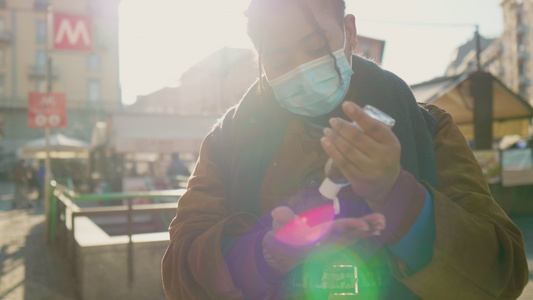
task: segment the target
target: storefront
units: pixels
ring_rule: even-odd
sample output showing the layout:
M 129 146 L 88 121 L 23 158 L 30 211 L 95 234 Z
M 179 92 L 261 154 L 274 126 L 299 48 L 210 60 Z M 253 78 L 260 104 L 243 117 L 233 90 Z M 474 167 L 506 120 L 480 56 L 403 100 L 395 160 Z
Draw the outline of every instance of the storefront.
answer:
M 513 92 L 500 81 L 489 73 L 477 72 L 458 76 L 438 78 L 430 81 L 412 86 L 413 93 L 418 102 L 433 104 L 447 111 L 451 115 L 461 131 L 472 147 L 473 151 L 481 166 L 494 197 L 507 213 L 526 214 L 533 213 L 533 180 L 532 149 L 531 142 L 522 142 L 531 140 L 533 109 L 525 99 Z
M 191 171 L 197 159 L 202 141 L 217 121 L 216 117 L 185 117 L 167 114 L 152 114 L 118 113 L 111 116 L 108 122 L 101 122 L 96 125 L 93 131 L 92 141 L 91 162 L 93 190 L 98 191 L 139 191 L 165 189 L 172 188 L 166 171 L 178 155 L 183 164 Z

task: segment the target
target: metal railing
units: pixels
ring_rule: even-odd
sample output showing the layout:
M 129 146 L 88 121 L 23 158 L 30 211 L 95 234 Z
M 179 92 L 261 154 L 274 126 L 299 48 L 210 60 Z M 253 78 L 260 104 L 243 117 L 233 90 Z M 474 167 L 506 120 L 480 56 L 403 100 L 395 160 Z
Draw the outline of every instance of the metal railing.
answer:
M 76 236 L 75 219 L 78 217 L 98 217 L 116 215 L 126 215 L 127 219 L 128 252 L 127 256 L 128 276 L 128 283 L 131 288 L 134 281 L 134 273 L 133 264 L 134 260 L 133 245 L 133 215 L 140 214 L 147 214 L 160 215 L 164 223 L 168 228 L 169 221 L 164 214 L 170 212 L 175 214 L 177 201 L 183 194 L 185 189 L 173 190 L 132 193 L 114 193 L 87 195 L 79 195 L 65 186 L 59 184 L 55 181 L 50 182 L 51 188 L 50 207 L 47 228 L 49 232 L 50 240 L 58 245 L 63 250 L 68 261 L 72 262 L 72 267 L 71 271 L 76 282 L 76 244 L 77 246 Z M 126 200 L 128 205 L 88 207 L 79 207 L 75 202 L 81 203 L 105 201 L 111 201 L 114 200 Z M 176 202 L 168 203 L 133 205 L 134 198 L 168 199 L 168 198 L 176 198 Z

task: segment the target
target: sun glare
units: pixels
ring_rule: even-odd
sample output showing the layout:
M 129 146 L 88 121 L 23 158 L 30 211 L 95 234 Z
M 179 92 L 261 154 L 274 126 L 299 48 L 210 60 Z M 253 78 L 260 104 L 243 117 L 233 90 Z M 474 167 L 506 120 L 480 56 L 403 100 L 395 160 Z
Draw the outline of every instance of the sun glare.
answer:
M 149 93 L 164 86 L 177 85 L 181 74 L 194 64 L 224 46 L 244 48 L 251 48 L 251 44 L 246 36 L 244 12 L 248 4 L 248 0 L 233 0 L 229 1 L 211 0 L 196 1 L 166 0 L 151 1 L 141 0 L 126 0 L 121 2 L 120 13 L 120 29 L 121 80 L 123 88 L 123 102 L 128 103 L 134 102 L 136 95 Z
M 122 0 L 120 10 L 120 61 L 123 102 L 128 104 L 135 101 L 137 95 L 147 94 L 166 86 L 178 86 L 180 75 L 193 65 L 222 47 L 253 48 L 246 34 L 246 21 L 243 14 L 251 0 Z M 440 0 L 408 0 L 401 2 L 390 0 L 381 0 L 369 1 L 355 0 L 346 2 L 348 12 L 356 15 L 359 34 L 386 41 L 383 68 L 393 71 L 409 83 L 416 83 L 442 75 L 454 50 L 473 36 L 474 28 L 417 26 L 405 26 L 383 22 L 369 22 L 379 20 L 398 22 L 476 23 L 480 24 L 482 36 L 495 37 L 501 33 L 502 15 L 498 0 L 474 0 L 467 2 L 460 0 L 451 0 L 444 2 Z

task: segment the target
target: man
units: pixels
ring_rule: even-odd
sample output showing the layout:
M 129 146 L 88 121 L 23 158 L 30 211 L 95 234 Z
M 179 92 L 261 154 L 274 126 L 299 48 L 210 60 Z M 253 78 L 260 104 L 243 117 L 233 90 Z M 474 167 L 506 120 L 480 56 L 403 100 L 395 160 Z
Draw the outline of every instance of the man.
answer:
M 516 299 L 529 279 L 521 233 L 492 199 L 480 169 L 465 140 L 447 113 L 433 106 L 419 107 L 407 85 L 398 77 L 359 57 L 351 55 L 357 41 L 355 17 L 346 13 L 343 0 L 253 0 L 247 13 L 249 34 L 258 52 L 259 73 L 264 76 L 226 116 L 204 140 L 198 162 L 186 192 L 179 202 L 177 214 L 170 227 L 170 243 L 162 263 L 164 289 L 169 299 L 324 299 L 337 297 L 334 283 L 323 278 L 333 278 L 332 266 L 356 266 L 359 278 L 359 299 Z M 317 196 L 317 185 L 325 176 L 323 166 L 328 158 L 332 158 L 350 184 L 340 191 L 341 215 L 324 220 L 324 213 L 312 214 L 317 210 L 327 213 L 329 205 Z M 371 104 L 393 117 L 397 122 L 392 130 L 363 113 L 361 106 Z M 294 244 L 290 241 L 300 239 L 306 226 L 312 229 L 328 226 L 328 234 L 309 239 L 309 244 Z

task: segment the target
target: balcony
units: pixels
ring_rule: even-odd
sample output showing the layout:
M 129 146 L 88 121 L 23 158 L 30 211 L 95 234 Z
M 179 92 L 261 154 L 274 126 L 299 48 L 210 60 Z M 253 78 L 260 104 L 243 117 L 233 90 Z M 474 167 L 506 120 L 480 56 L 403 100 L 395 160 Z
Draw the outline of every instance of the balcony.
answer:
M 46 78 L 47 73 L 47 69 L 45 66 L 41 66 L 33 65 L 35 66 L 30 66 L 28 70 L 28 74 L 30 78 Z M 52 68 L 52 77 L 53 79 L 57 79 L 58 75 L 58 72 L 56 68 Z

